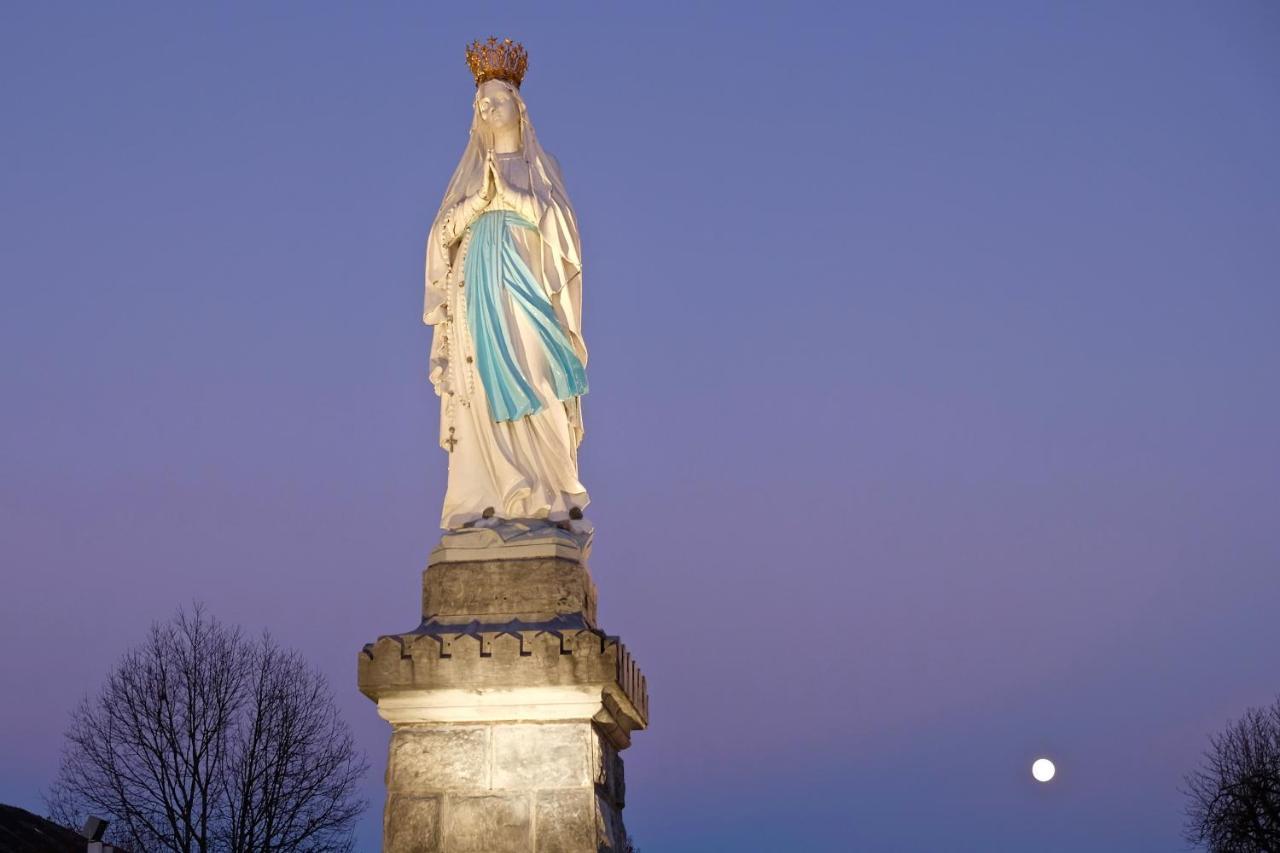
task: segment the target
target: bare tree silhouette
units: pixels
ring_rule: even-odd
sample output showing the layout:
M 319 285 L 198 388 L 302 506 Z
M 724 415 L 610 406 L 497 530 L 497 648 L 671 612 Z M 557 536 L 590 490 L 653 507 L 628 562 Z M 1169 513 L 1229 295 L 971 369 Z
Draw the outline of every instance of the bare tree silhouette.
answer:
M 76 826 L 91 812 L 112 819 L 112 840 L 133 850 L 184 853 L 258 853 L 294 851 L 329 853 L 351 850 L 353 825 L 366 804 L 355 795 L 368 764 L 356 753 L 348 726 L 338 715 L 324 678 L 293 652 L 280 649 L 266 633 L 257 643 L 210 617 L 199 604 L 189 613 L 181 609 L 170 622 L 153 624 L 146 641 L 125 654 L 96 698 L 84 700 L 71 716 L 59 777 L 47 797 L 54 818 Z
M 1206 847 L 1214 853 L 1280 853 L 1280 698 L 1268 708 L 1249 708 L 1241 719 L 1230 724 L 1225 731 L 1212 737 L 1202 765 L 1187 777 L 1185 792 L 1189 800 L 1185 836 L 1189 842 Z

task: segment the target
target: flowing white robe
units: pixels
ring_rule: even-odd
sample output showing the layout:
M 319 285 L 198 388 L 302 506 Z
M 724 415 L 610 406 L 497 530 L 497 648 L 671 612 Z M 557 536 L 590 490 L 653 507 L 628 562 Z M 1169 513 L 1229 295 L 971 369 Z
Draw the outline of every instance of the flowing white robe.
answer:
M 448 272 L 442 282 L 429 282 L 424 320 L 435 327 L 431 363 L 431 380 L 441 399 L 440 444 L 449 454 L 448 482 L 440 526 L 451 530 L 478 519 L 490 508 L 499 519 L 567 518 L 571 509 L 585 507 L 590 499 L 578 478 L 577 449 L 582 433 L 579 397 L 559 401 L 552 386 L 546 353 L 530 320 L 507 299 L 502 299 L 514 354 L 542 406 L 541 410 L 513 421 L 495 422 L 490 414 L 469 329 L 464 273 L 475 213 L 465 202 L 441 211 L 433 227 L 428 251 L 442 251 L 448 258 Z M 565 259 L 560 246 L 577 244 L 576 223 L 566 201 L 532 196 L 525 162 L 517 155 L 496 155 L 505 182 L 515 191 L 509 196 L 498 195 L 484 210 L 508 209 L 537 225 L 539 229 L 511 229 L 519 254 L 555 308 L 557 318 L 584 365 L 587 358 L 580 331 L 580 268 Z

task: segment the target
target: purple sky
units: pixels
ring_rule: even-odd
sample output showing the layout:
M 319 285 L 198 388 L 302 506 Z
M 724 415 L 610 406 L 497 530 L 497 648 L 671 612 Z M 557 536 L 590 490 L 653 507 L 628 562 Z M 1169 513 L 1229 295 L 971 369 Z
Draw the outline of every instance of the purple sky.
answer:
M 323 668 L 373 765 L 359 850 L 377 850 L 386 726 L 355 688 L 355 655 L 364 642 L 417 624 L 419 573 L 435 537 L 444 476 L 420 317 L 424 234 L 465 141 L 472 91 L 462 45 L 491 32 L 524 40 L 532 56 L 524 93 L 543 144 L 560 158 L 583 225 L 591 388 L 582 466 L 598 531 L 593 565 L 605 627 L 626 640 L 650 677 L 653 724 L 628 753 L 628 826 L 644 851 L 1166 851 L 1180 849 L 1181 782 L 1213 731 L 1280 688 L 1280 10 L 1266 2 L 1029 4 L 879 4 L 880 10 L 777 3 L 772 13 L 696 4 L 382 4 L 6 4 L 0 12 L 0 359 L 0 801 L 40 810 L 70 707 L 154 621 L 195 599 L 252 632 L 266 626 Z M 1059 779 L 1037 787 L 1028 766 L 1041 753 L 1059 762 Z

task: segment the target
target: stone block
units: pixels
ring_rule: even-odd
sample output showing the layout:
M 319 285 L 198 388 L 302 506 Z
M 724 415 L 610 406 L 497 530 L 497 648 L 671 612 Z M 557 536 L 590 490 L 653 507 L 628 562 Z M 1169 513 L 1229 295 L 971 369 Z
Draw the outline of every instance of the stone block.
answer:
M 423 619 L 443 624 L 465 624 L 474 620 L 483 623 L 503 623 L 514 619 L 529 622 L 553 620 L 560 616 L 581 615 L 590 628 L 596 624 L 596 590 L 586 566 L 576 561 L 559 558 L 436 563 L 428 566 L 423 575 Z
M 603 734 L 593 728 L 592 735 L 592 747 L 591 764 L 592 780 L 598 792 L 620 810 L 625 806 L 625 778 L 621 754 Z
M 488 788 L 490 784 L 489 731 L 487 727 L 442 726 L 429 728 L 401 728 L 393 731 L 388 768 L 388 790 L 422 793 L 456 790 L 472 790 Z
M 623 824 L 620 811 L 600 796 L 595 795 L 595 816 L 598 839 L 598 853 L 626 853 L 626 847 L 625 843 L 626 833 Z
M 520 789 L 581 787 L 586 788 L 592 785 L 590 766 L 590 724 L 583 722 L 553 723 L 502 724 L 493 727 L 493 787 Z
M 441 803 L 439 797 L 421 797 L 390 794 L 386 811 L 384 830 L 384 853 L 440 853 L 440 817 Z
M 536 794 L 536 853 L 597 853 L 598 849 L 594 796 L 590 790 L 568 790 L 564 791 L 541 791 Z
M 449 853 L 533 853 L 532 838 L 532 813 L 529 794 L 512 795 L 452 796 L 446 798 L 443 805 L 443 849 Z

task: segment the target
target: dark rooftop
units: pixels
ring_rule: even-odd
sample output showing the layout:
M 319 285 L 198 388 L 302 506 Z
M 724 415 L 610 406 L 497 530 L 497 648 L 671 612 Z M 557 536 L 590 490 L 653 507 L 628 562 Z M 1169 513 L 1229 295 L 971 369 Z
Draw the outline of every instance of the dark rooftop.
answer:
M 77 831 L 67 828 L 18 807 L 0 804 L 0 853 L 84 853 L 87 845 L 86 839 Z

